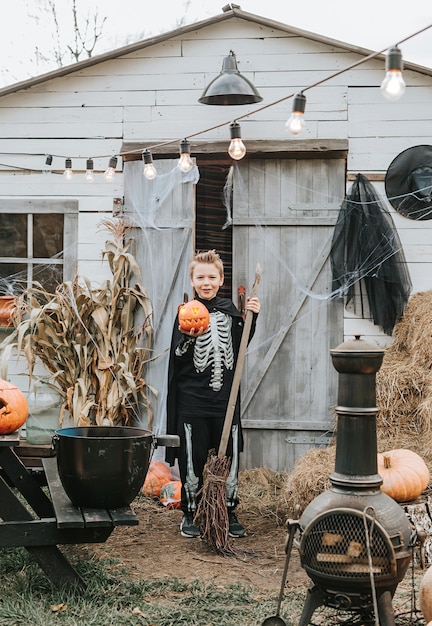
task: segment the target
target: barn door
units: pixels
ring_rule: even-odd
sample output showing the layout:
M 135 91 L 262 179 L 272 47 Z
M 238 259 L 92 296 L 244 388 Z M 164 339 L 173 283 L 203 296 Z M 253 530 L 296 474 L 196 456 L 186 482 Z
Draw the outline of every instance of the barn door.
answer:
M 284 160 L 250 160 L 238 165 L 234 178 L 233 219 L 233 296 L 241 284 L 250 287 L 258 262 L 262 268 L 260 291 L 262 310 L 254 339 L 249 348 L 242 386 L 242 419 L 245 429 L 244 469 L 265 466 L 278 471 L 287 471 L 312 446 L 328 443 L 333 427 L 333 407 L 336 401 L 337 375 L 331 363 L 329 351 L 343 340 L 343 304 L 328 298 L 331 290 L 330 245 L 345 186 L 345 161 L 341 159 L 317 159 L 305 160 L 288 159 Z
M 157 160 L 158 176 L 152 181 L 148 181 L 142 176 L 143 166 L 141 161 L 126 162 L 124 166 L 125 210 L 126 214 L 131 216 L 136 226 L 133 233 L 135 240 L 135 255 L 141 271 L 143 283 L 152 302 L 153 309 L 154 341 L 153 360 L 149 363 L 146 374 L 146 381 L 154 391 L 149 395 L 154 414 L 153 423 L 148 425 L 157 435 L 164 431 L 165 423 L 165 412 L 168 353 L 177 306 L 183 301 L 184 295 L 190 291 L 188 266 L 194 250 L 195 198 L 195 185 L 199 176 L 196 166 L 189 174 L 183 174 L 177 166 L 177 160 Z

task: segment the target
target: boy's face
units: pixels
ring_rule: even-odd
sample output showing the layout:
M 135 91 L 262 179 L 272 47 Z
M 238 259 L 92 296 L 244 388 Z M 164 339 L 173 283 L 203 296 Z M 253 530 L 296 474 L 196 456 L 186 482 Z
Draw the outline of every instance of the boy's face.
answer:
M 224 278 L 220 273 L 217 267 L 212 263 L 198 263 L 194 268 L 191 280 L 191 284 L 198 296 L 205 300 L 210 300 L 216 296 L 219 289 L 223 282 Z

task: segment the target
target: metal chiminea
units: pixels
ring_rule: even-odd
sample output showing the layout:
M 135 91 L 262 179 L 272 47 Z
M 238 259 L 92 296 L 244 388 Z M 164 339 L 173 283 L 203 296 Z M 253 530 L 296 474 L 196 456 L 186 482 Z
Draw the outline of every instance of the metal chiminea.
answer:
M 367 624 L 373 614 L 382 626 L 395 626 L 392 599 L 398 584 L 404 577 L 411 560 L 411 549 L 414 533 L 405 513 L 398 503 L 381 491 L 382 477 L 377 473 L 376 400 L 376 374 L 382 364 L 384 350 L 357 337 L 353 340 L 347 341 L 330 351 L 333 365 L 339 374 L 338 402 L 336 407 L 337 425 L 335 471 L 330 475 L 331 488 L 312 501 L 305 509 L 299 521 L 300 535 L 298 542 L 301 564 L 312 581 L 298 626 L 308 625 L 315 610 L 321 605 L 361 614 Z

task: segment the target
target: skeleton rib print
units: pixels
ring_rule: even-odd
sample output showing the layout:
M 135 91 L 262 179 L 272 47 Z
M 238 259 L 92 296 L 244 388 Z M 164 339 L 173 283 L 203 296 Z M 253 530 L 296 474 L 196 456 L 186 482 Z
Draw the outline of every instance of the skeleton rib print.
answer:
M 234 354 L 232 342 L 231 329 L 232 320 L 230 316 L 218 311 L 211 313 L 209 331 L 197 338 L 194 349 L 194 363 L 195 369 L 199 372 L 203 372 L 207 367 L 212 366 L 212 372 L 209 385 L 214 391 L 218 391 L 222 388 L 224 368 L 232 371 L 234 365 Z

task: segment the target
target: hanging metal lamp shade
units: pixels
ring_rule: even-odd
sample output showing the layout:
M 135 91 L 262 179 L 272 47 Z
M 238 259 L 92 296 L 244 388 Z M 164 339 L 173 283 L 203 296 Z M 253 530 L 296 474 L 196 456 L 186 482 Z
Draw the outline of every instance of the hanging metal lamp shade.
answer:
M 199 99 L 200 103 L 211 105 L 224 105 L 222 106 L 251 104 L 261 102 L 262 98 L 253 84 L 238 71 L 235 53 L 231 50 L 230 55 L 224 58 L 222 69 L 220 74 L 210 82 Z

